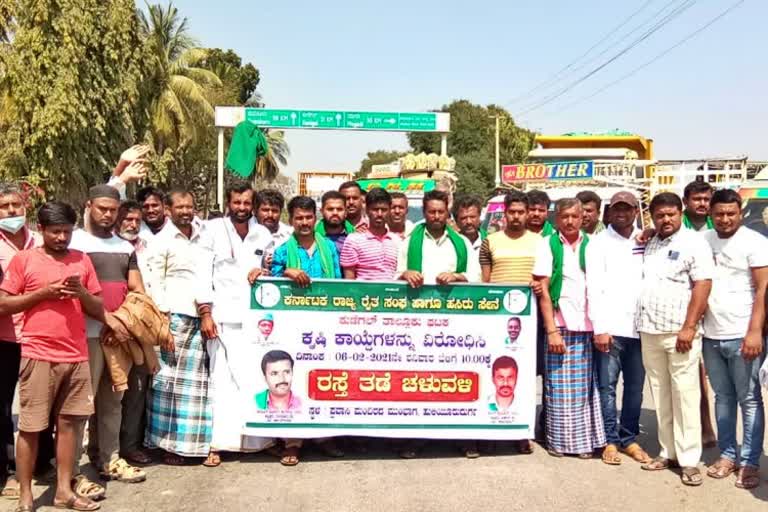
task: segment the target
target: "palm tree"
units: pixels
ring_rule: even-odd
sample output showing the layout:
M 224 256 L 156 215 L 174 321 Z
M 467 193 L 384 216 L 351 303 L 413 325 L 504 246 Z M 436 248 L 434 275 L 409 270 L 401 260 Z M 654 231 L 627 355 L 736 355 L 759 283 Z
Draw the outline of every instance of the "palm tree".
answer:
M 284 131 L 278 130 L 267 130 L 266 135 L 268 146 L 267 154 L 258 158 L 253 178 L 255 179 L 259 178 L 271 181 L 275 179 L 280 173 L 280 165 L 287 165 L 287 158 L 290 154 L 290 150 L 284 136 Z
M 197 47 L 195 41 L 188 33 L 187 18 L 181 18 L 176 8 L 170 3 L 165 7 L 158 5 L 148 5 L 148 14 L 139 11 L 139 21 L 149 56 L 149 82 L 152 92 L 149 106 L 150 134 L 157 153 L 162 154 L 166 148 L 182 150 L 190 144 L 200 140 L 207 135 L 206 129 L 213 123 L 214 109 L 206 97 L 206 88 L 222 86 L 221 80 L 215 73 L 197 65 L 206 57 L 206 50 Z

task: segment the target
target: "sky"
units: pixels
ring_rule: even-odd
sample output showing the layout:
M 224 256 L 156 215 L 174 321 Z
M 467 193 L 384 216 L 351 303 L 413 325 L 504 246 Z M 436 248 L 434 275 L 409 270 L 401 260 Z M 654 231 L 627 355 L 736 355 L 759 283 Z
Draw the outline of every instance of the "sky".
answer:
M 175 0 L 174 4 L 188 20 L 191 32 L 203 47 L 231 48 L 261 71 L 260 91 L 268 108 L 291 108 L 415 112 L 437 109 L 455 99 L 505 106 L 518 124 L 544 134 L 621 129 L 654 139 L 657 159 L 674 159 L 745 155 L 754 160 L 768 160 L 768 62 L 764 24 L 768 16 L 768 0 L 746 0 L 724 17 L 660 59 L 653 59 L 730 7 L 737 0 L 522 0 L 457 2 L 452 0 L 316 1 Z M 291 152 L 285 175 L 307 170 L 356 171 L 368 150 L 409 148 L 404 133 L 290 130 L 286 135 Z M 657 32 L 560 96 L 535 109 L 530 108 L 555 95 L 623 50 L 658 18 L 690 4 Z M 596 94 L 601 88 L 647 63 L 633 76 Z M 584 57 L 584 53 L 607 36 L 606 40 Z

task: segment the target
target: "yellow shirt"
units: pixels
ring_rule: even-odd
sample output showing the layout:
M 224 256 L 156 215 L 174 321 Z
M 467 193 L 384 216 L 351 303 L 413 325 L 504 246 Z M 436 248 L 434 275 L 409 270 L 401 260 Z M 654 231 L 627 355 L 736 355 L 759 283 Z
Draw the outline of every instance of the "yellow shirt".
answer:
M 540 235 L 527 230 L 524 235 L 517 239 L 511 239 L 505 232 L 501 231 L 489 235 L 481 247 L 479 257 L 481 266 L 491 266 L 491 276 L 490 281 L 494 283 L 530 283 L 532 271 L 534 265 L 537 245 L 541 239 Z

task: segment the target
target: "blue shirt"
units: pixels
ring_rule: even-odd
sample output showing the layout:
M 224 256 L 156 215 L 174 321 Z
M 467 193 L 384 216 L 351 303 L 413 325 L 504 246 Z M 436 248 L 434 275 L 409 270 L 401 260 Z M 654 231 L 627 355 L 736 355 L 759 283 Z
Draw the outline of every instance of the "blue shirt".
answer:
M 311 257 L 301 245 L 299 245 L 299 259 L 301 269 L 311 278 L 324 278 L 321 264 L 320 251 L 315 249 Z M 271 273 L 275 277 L 283 277 L 287 264 L 287 243 L 284 243 L 276 249 L 273 256 Z M 332 257 L 333 265 L 334 278 L 338 279 L 342 278 L 339 260 L 339 255 L 334 243 L 327 240 L 324 241 L 328 248 Z

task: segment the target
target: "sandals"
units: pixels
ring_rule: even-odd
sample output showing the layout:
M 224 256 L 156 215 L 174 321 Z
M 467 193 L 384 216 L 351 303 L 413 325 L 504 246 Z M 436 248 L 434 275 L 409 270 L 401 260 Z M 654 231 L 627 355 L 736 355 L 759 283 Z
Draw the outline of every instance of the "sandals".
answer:
M 146 475 L 145 471 L 137 467 L 129 465 L 124 459 L 120 458 L 111 462 L 107 468 L 99 471 L 100 477 L 107 481 L 113 480 L 125 483 L 138 483 L 146 480 Z
M 106 492 L 105 487 L 95 482 L 90 481 L 85 475 L 81 474 L 75 476 L 71 482 L 73 490 L 76 494 L 91 500 L 100 500 L 105 498 Z
M 79 496 L 76 494 L 72 494 L 70 498 L 65 502 L 56 502 L 54 499 L 53 507 L 59 509 L 75 510 L 76 511 L 89 512 L 97 510 L 101 507 L 101 505 L 83 496 Z
M 721 457 L 707 469 L 707 476 L 716 479 L 723 479 L 738 471 L 740 467 L 736 463 L 726 458 Z
M 137 450 L 123 455 L 121 456 L 128 462 L 132 464 L 142 466 L 151 464 L 153 461 L 152 457 L 145 452 L 141 450 Z
M 651 461 L 651 457 L 649 455 L 639 444 L 635 442 L 622 449 L 621 452 L 625 454 L 631 458 L 635 461 L 641 463 L 648 463 Z
M 409 448 L 408 448 L 401 450 L 399 453 L 399 457 L 403 459 L 413 459 L 417 457 L 417 453 L 415 449 Z
M 187 460 L 183 457 L 172 453 L 166 452 L 163 456 L 162 460 L 165 465 L 178 466 L 183 466 L 187 464 Z
M 603 451 L 601 458 L 603 463 L 610 465 L 619 465 L 623 462 L 619 454 L 619 450 L 615 444 L 608 444 Z
M 18 499 L 20 495 L 20 485 L 18 481 L 14 475 L 10 475 L 7 479 L 1 493 L 1 497 L 8 499 Z
M 648 471 L 657 471 L 666 470 L 672 468 L 678 467 L 677 462 L 672 460 L 661 457 L 655 457 L 649 462 L 641 466 L 641 469 Z
M 735 486 L 740 489 L 745 489 L 747 490 L 757 488 L 760 484 L 759 468 L 752 466 L 744 466 L 739 471 Z
M 694 467 L 686 467 L 682 469 L 681 476 L 681 481 L 684 485 L 689 486 L 699 486 L 703 484 L 703 479 L 700 472 L 698 468 Z
M 553 449 L 547 449 L 547 453 L 551 456 L 556 458 L 560 458 L 564 457 L 564 454 Z
M 299 448 L 295 447 L 285 448 L 283 452 L 282 456 L 280 460 L 280 464 L 284 466 L 291 467 L 295 466 L 299 464 Z
M 34 506 L 32 505 L 18 505 L 14 510 L 14 512 L 34 512 Z
M 577 454 L 577 458 L 583 460 L 587 460 L 592 459 L 594 455 L 593 452 L 589 452 L 587 453 L 581 453 Z
M 526 440 L 521 440 L 517 441 L 517 449 L 520 454 L 528 455 L 533 454 L 534 450 L 533 444 L 530 440 L 524 439 Z
M 221 465 L 221 458 L 218 452 L 210 451 L 207 457 L 202 465 L 206 467 L 217 467 Z

